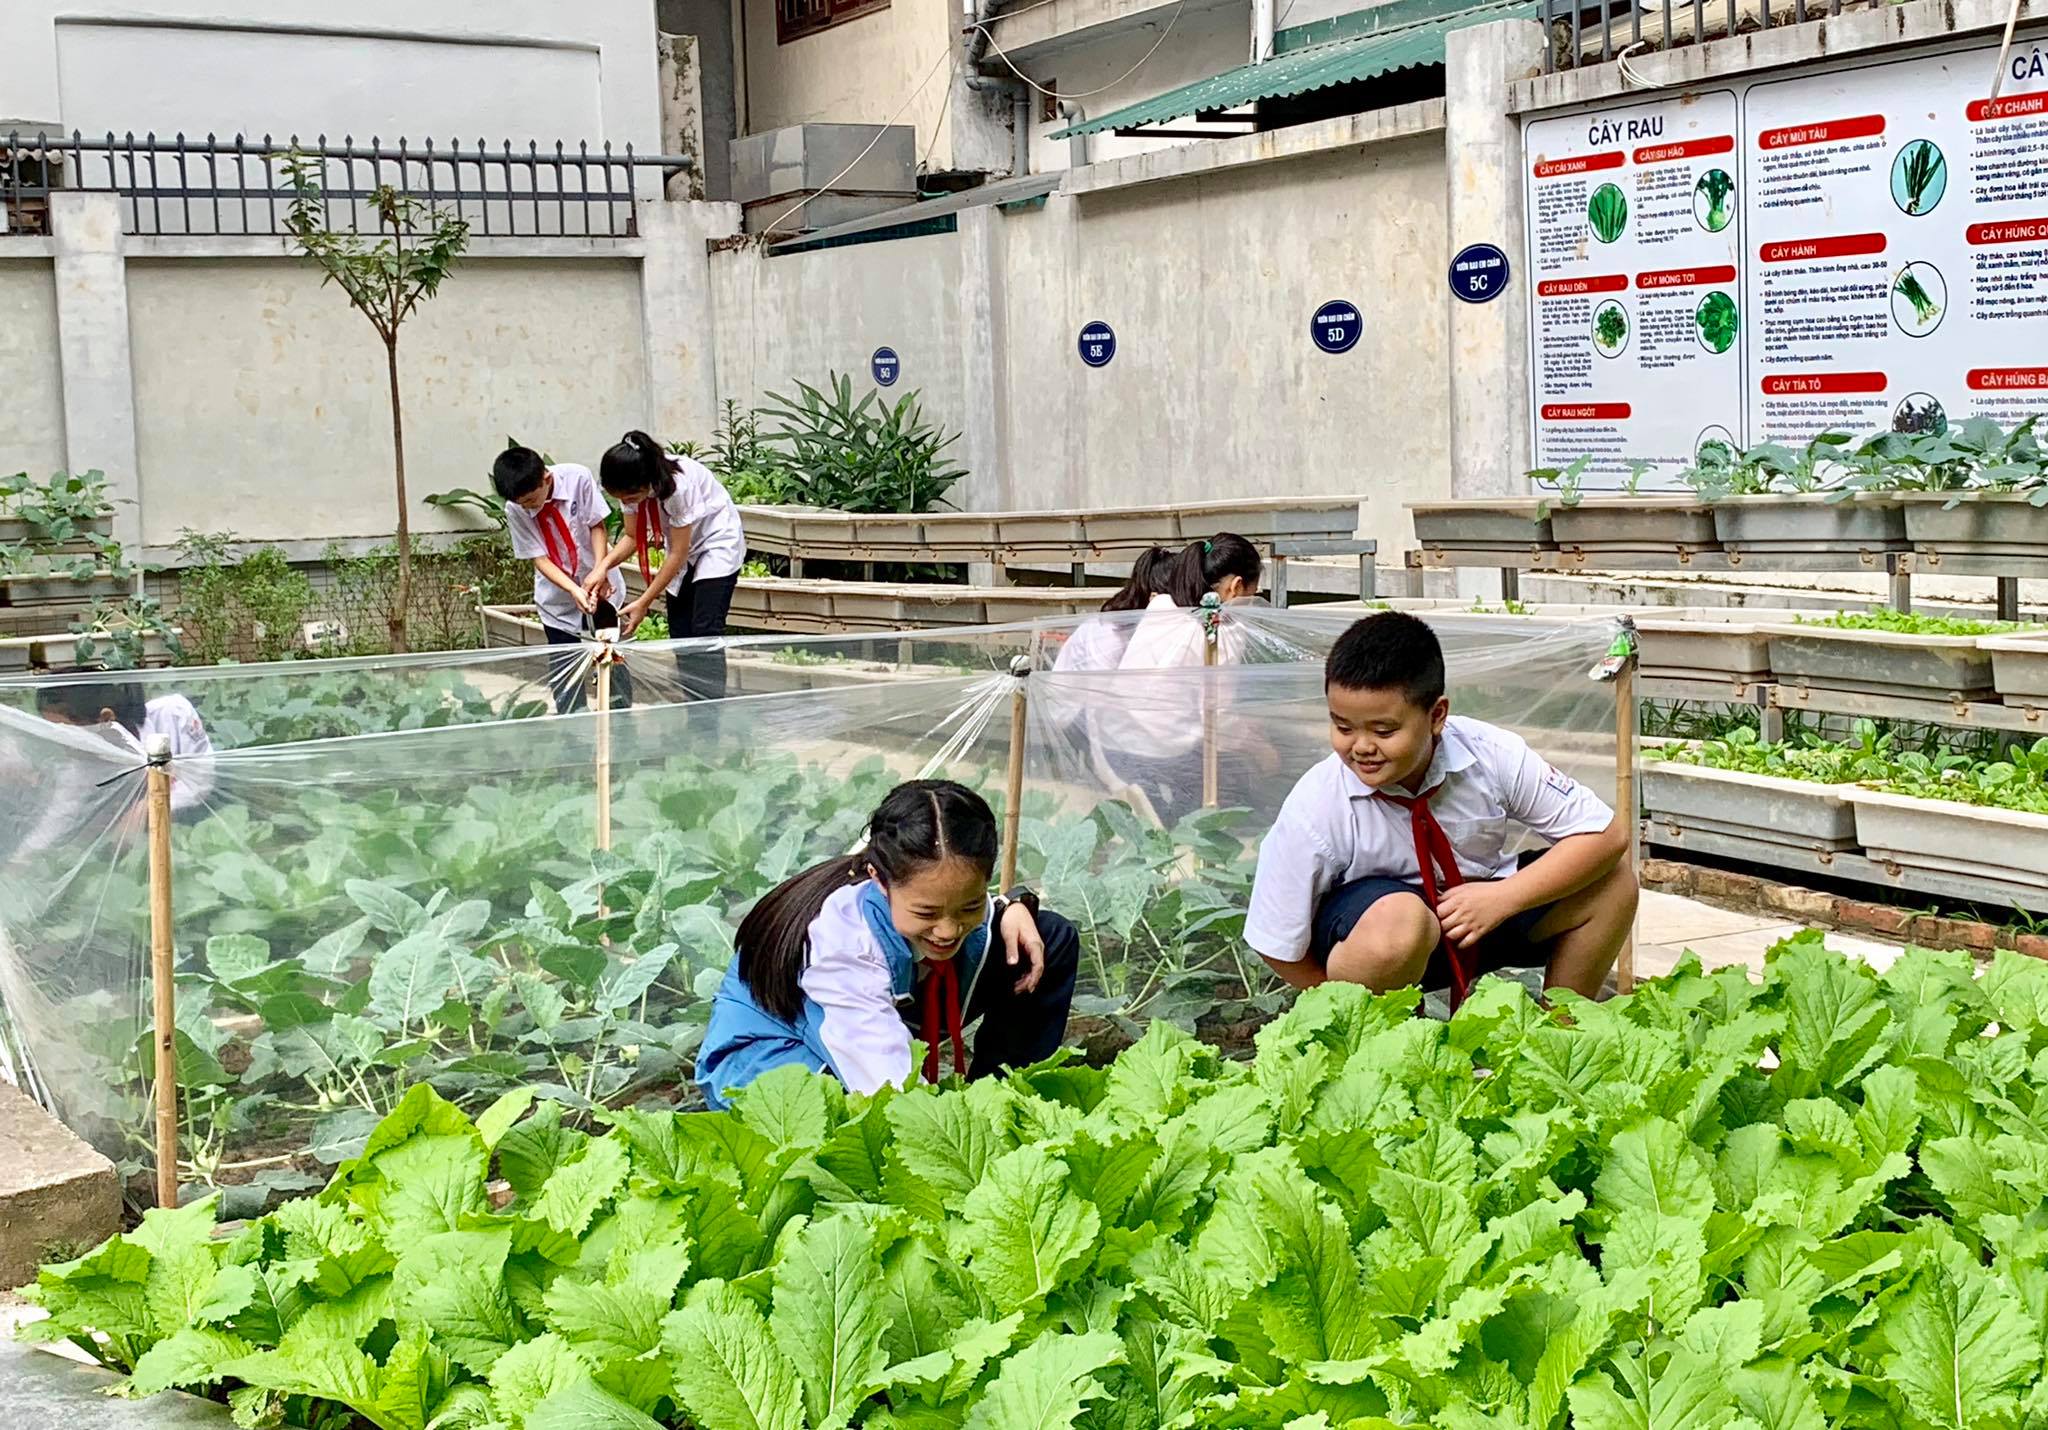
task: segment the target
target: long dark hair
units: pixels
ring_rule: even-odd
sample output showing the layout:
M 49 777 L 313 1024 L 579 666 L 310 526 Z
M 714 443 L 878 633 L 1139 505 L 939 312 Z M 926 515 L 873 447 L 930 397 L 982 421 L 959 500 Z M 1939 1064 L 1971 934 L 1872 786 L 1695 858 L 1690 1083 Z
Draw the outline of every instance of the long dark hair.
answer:
M 1208 539 L 1191 542 L 1174 560 L 1165 578 L 1165 589 L 1178 605 L 1191 608 L 1196 606 L 1227 577 L 1238 576 L 1254 589 L 1258 586 L 1262 571 L 1262 560 L 1256 548 L 1242 536 L 1225 532 Z
M 976 792 L 949 780 L 917 780 L 898 785 L 887 795 L 868 821 L 866 846 L 852 854 L 824 861 L 786 880 L 760 899 L 741 921 L 734 944 L 740 974 L 761 1010 L 788 1023 L 798 1020 L 804 999 L 798 982 L 809 956 L 809 928 L 834 890 L 860 880 L 871 866 L 884 884 L 898 883 L 922 868 L 949 858 L 964 858 L 984 870 L 984 879 L 994 871 L 999 841 L 996 819 L 988 803 Z
M 1166 579 L 1176 555 L 1167 548 L 1154 545 L 1139 556 L 1125 585 L 1102 604 L 1101 611 L 1118 612 L 1144 609 L 1154 594 L 1169 594 Z
M 657 500 L 665 501 L 674 495 L 676 483 L 673 468 L 666 452 L 654 438 L 643 431 L 632 430 L 602 455 L 599 472 L 599 483 L 607 493 L 617 496 L 651 490 Z

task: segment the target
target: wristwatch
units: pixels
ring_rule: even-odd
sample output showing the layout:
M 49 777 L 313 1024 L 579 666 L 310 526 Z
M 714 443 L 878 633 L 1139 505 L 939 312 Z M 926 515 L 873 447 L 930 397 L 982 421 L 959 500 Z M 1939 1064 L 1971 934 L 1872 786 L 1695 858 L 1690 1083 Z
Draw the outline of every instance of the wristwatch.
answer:
M 1028 909 L 1035 920 L 1040 912 L 1040 901 L 1036 894 L 1026 888 L 1020 887 L 1003 896 L 1003 902 L 1006 906 L 1011 903 L 1019 904 Z

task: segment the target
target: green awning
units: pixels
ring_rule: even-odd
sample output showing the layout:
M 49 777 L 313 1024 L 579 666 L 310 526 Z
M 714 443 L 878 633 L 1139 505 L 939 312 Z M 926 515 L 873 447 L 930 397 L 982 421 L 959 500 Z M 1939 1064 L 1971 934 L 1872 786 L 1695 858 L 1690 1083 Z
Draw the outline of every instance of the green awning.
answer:
M 1504 0 L 1372 29 L 1369 33 L 1293 49 L 1287 41 L 1320 38 L 1304 32 L 1343 30 L 1331 22 L 1284 31 L 1276 39 L 1276 55 L 1262 64 L 1242 66 L 1072 126 L 1047 137 L 1056 140 L 1159 123 L 1186 116 L 1225 111 L 1263 99 L 1290 96 L 1341 83 L 1365 79 L 1417 65 L 1444 63 L 1446 35 L 1452 30 L 1479 23 L 1537 15 L 1537 0 Z M 1374 10 L 1338 18 L 1369 23 Z M 1411 8 L 1397 4 L 1381 7 L 1384 12 Z

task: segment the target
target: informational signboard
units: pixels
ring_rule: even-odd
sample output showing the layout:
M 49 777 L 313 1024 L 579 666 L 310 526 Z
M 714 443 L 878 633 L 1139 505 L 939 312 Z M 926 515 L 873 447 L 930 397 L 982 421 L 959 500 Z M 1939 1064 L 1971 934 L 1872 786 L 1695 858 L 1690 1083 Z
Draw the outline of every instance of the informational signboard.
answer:
M 1318 348 L 1327 353 L 1340 354 L 1348 351 L 1356 345 L 1363 331 L 1362 314 L 1357 304 L 1348 300 L 1332 300 L 1319 306 L 1311 317 L 1310 332 L 1312 340 Z
M 1106 322 L 1094 321 L 1084 326 L 1079 335 L 1078 349 L 1082 362 L 1091 367 L 1104 367 L 1113 359 L 1116 349 L 1116 339 L 1113 329 Z
M 880 347 L 875 350 L 871 357 L 871 372 L 874 380 L 880 387 L 892 387 L 900 376 L 901 364 L 897 353 L 890 347 Z
M 1987 102 L 1996 50 L 1976 49 L 1750 86 L 1745 103 L 1745 147 L 1752 171 L 1749 304 L 1758 319 L 1746 402 L 1749 441 L 1803 442 L 1825 430 L 1915 432 L 1981 413 L 2007 425 L 2048 407 L 2048 57 L 2039 43 L 2015 45 L 1998 102 Z
M 1996 46 L 1863 64 L 1527 122 L 1525 132 L 1534 448 L 1539 466 L 1559 466 L 1590 454 L 1590 484 L 1607 485 L 1639 460 L 1668 482 L 1709 441 L 1802 443 L 1823 431 L 1930 431 L 1975 414 L 2009 425 L 2048 407 L 2048 41 L 2019 41 L 2006 58 L 2000 99 L 1989 101 Z
M 1562 466 L 1589 455 L 1588 484 L 1613 485 L 1638 460 L 1667 476 L 1689 466 L 1702 441 L 1732 439 L 1726 425 L 1740 405 L 1743 324 L 1738 303 L 1742 235 L 1737 154 L 1739 114 L 1736 94 L 1723 90 L 1531 122 L 1526 129 L 1531 334 L 1535 363 L 1535 453 L 1539 466 Z
M 1497 245 L 1483 243 L 1470 245 L 1460 250 L 1449 266 L 1448 279 L 1453 295 L 1462 301 L 1475 304 L 1489 302 L 1501 295 L 1507 288 L 1512 268 L 1507 254 Z

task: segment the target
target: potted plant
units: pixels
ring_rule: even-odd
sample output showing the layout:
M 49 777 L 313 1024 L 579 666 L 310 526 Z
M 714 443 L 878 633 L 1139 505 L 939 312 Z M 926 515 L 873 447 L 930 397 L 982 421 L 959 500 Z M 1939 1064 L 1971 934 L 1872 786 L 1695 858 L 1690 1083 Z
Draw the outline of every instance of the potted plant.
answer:
M 1588 495 L 1582 483 L 1593 458 L 1582 456 L 1564 468 L 1538 468 L 1527 474 L 1537 486 L 1557 494 L 1549 514 L 1553 541 L 1563 551 L 1590 554 L 1677 554 L 1681 559 L 1692 553 L 1716 549 L 1718 545 L 1711 505 L 1693 495 L 1640 495 L 1640 485 L 1651 464 L 1641 461 L 1631 461 L 1619 494 Z
M 1883 553 L 1906 550 L 1903 514 L 1895 500 L 1858 491 L 1848 483 L 1855 470 L 1848 463 L 1854 439 L 1844 432 L 1824 432 L 1797 449 L 1768 441 L 1739 451 L 1723 442 L 1708 443 L 1682 478 L 1701 499 L 1711 502 L 1717 539 L 1738 568 L 1744 556 L 1806 556 L 1857 552 L 1875 570 Z
M 1994 689 L 1992 656 L 1980 648 L 1980 637 L 2014 629 L 2002 623 L 1928 616 L 1880 609 L 1862 613 L 1845 612 L 1819 619 L 1796 618 L 1790 623 L 1767 625 L 1770 670 L 1780 684 L 1915 698 L 1976 700 L 1988 697 Z
M 103 472 L 93 470 L 80 474 L 59 473 L 45 483 L 35 482 L 24 472 L 0 478 L 0 545 L 24 545 L 45 553 L 89 550 L 112 533 L 112 510 L 105 494 L 106 484 Z

